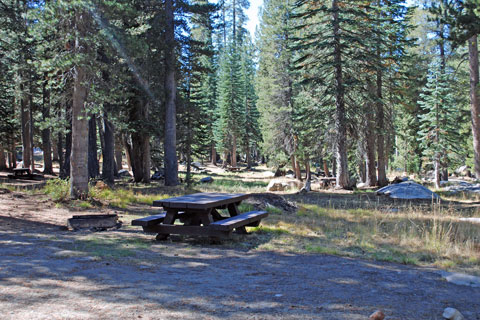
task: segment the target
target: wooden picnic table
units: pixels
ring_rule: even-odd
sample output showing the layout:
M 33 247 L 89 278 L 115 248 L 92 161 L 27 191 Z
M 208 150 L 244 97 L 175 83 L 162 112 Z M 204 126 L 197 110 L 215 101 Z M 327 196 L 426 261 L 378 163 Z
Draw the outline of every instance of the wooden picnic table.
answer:
M 14 174 L 12 175 L 8 175 L 9 178 L 14 179 L 19 179 L 26 178 L 31 179 L 33 176 L 29 168 L 14 168 L 13 171 Z
M 157 240 L 165 239 L 171 234 L 181 234 L 201 236 L 209 236 L 223 238 L 230 236 L 234 229 L 239 233 L 246 233 L 245 226 L 258 226 L 260 220 L 269 214 L 265 211 L 254 211 L 243 213 L 239 212 L 238 206 L 244 199 L 248 198 L 249 194 L 213 193 L 198 193 L 194 194 L 154 201 L 152 206 L 162 207 L 167 211 L 160 214 L 131 221 L 133 225 L 142 226 L 145 232 L 157 233 Z M 218 211 L 220 209 L 228 209 L 229 217 L 222 216 Z M 174 224 L 178 219 L 182 224 Z

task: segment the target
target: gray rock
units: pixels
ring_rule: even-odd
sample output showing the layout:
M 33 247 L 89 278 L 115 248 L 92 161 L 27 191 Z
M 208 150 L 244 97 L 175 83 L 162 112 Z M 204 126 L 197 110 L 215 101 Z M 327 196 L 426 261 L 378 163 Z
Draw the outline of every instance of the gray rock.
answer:
M 132 177 L 128 170 L 124 169 L 118 171 L 118 176 L 121 177 Z
M 467 165 L 463 165 L 465 166 L 462 166 L 458 168 L 454 171 L 457 175 L 466 176 L 468 176 L 470 173 L 470 169 Z
M 201 179 L 200 182 L 203 183 L 211 183 L 215 180 L 211 177 L 205 177 Z
M 456 309 L 454 308 L 449 307 L 445 309 L 442 316 L 445 318 L 443 319 L 454 320 L 463 320 L 465 319 L 461 313 Z
M 475 193 L 480 193 L 480 184 L 474 184 L 459 180 L 450 180 L 445 188 L 445 191 L 448 191 L 454 193 L 462 192 Z
M 267 187 L 267 191 L 271 192 L 272 191 L 283 191 L 287 188 L 287 184 L 279 181 L 271 180 L 268 185 Z
M 151 180 L 160 180 L 164 179 L 164 171 L 165 170 L 161 169 L 157 171 L 154 171 L 156 172 L 152 175 Z
M 397 184 L 393 184 L 382 188 L 376 191 L 378 195 L 385 195 L 393 199 L 424 199 L 426 200 L 437 199 L 441 198 L 438 195 L 427 188 L 419 184 L 409 181 Z
M 367 186 L 366 183 L 360 182 L 362 183 L 358 183 L 356 187 L 359 188 L 365 188 Z
M 461 273 L 451 272 L 441 270 L 439 272 L 442 277 L 443 278 L 448 282 L 454 283 L 454 284 L 467 286 L 480 288 L 480 277 Z

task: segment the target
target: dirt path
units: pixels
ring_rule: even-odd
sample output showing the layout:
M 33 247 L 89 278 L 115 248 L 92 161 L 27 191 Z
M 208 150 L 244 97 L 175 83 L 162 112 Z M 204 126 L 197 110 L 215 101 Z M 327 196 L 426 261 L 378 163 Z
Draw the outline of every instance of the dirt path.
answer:
M 0 314 L 2 319 L 221 319 L 365 319 L 375 310 L 383 308 L 389 319 L 440 319 L 444 308 L 450 306 L 459 309 L 467 319 L 480 319 L 480 288 L 456 285 L 444 281 L 438 273 L 431 270 L 401 265 L 351 259 L 325 255 L 302 255 L 232 249 L 192 241 L 166 242 L 159 243 L 152 241 L 153 237 L 131 228 L 99 233 L 74 233 L 62 230 L 60 221 L 73 214 L 67 210 L 55 208 L 47 201 L 16 197 L 10 193 L 0 196 Z

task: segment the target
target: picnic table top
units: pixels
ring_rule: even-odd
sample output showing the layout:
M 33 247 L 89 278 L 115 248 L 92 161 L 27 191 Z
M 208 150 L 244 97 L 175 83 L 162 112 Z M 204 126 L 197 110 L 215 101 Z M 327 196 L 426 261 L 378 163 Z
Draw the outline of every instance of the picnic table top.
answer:
M 248 194 L 220 193 L 198 193 L 187 195 L 154 201 L 153 206 L 160 206 L 166 209 L 170 208 L 175 209 L 175 208 L 186 209 L 207 209 L 214 208 L 220 206 L 229 204 L 239 202 L 249 197 Z

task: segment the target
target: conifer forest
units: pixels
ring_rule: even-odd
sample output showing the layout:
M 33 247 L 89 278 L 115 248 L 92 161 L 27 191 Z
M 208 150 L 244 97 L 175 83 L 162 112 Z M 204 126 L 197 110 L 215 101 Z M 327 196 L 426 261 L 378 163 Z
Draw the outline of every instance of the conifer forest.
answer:
M 163 1 L 137 0 L 102 1 L 94 0 L 0 0 L 0 169 L 23 167 L 69 179 L 71 198 L 83 198 L 88 192 L 90 179 L 100 178 L 111 185 L 121 169 L 122 158 L 126 160 L 136 183 L 149 183 L 153 172 L 163 172 L 166 187 L 190 182 L 193 163 L 212 163 L 218 166 L 253 168 L 261 163 L 273 168 L 290 168 L 298 180 L 309 181 L 311 172 L 321 170 L 325 175 L 335 177 L 337 189 L 350 189 L 360 182 L 372 186 L 387 186 L 389 171 L 423 175 L 430 174 L 437 187 L 458 167 L 468 166 L 473 176 L 480 179 L 480 109 L 478 37 L 480 30 L 480 4 L 478 0 L 374 0 L 264 0 L 259 12 L 259 22 L 254 33 L 247 29 L 249 0 L 167 0 Z M 44 151 L 41 167 L 35 161 L 35 149 Z M 179 163 L 185 166 L 186 178 L 179 179 Z

